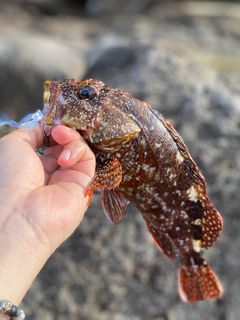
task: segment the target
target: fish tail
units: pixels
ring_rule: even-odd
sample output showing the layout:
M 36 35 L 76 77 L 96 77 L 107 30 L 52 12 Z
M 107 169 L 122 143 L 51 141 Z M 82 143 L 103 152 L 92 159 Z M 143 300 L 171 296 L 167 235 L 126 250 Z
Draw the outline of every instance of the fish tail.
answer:
M 202 300 L 215 300 L 221 297 L 223 290 L 221 285 L 216 276 L 209 265 L 208 265 L 206 261 L 203 261 L 203 264 L 199 265 L 181 266 L 179 273 L 179 290 L 181 297 L 185 301 L 190 302 L 194 302 Z

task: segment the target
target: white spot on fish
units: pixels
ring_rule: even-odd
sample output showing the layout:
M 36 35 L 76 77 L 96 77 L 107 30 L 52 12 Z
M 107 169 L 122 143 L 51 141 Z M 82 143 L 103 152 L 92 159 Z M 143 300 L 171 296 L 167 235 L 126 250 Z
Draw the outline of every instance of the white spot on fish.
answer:
M 176 192 L 180 197 L 181 195 L 181 191 L 180 190 L 176 190 Z
M 187 211 L 181 210 L 181 215 L 183 219 L 187 219 L 188 217 L 187 213 L 185 212 Z
M 200 252 L 201 250 L 201 245 L 200 247 L 201 243 L 201 240 L 196 240 L 192 239 L 193 249 L 195 252 Z
M 198 197 L 198 193 L 193 184 L 186 192 L 188 194 L 189 198 L 189 200 L 194 201 L 192 202 L 197 202 L 198 200 L 197 195 Z
M 161 148 L 162 147 L 162 143 L 155 143 L 155 147 L 157 148 Z
M 136 173 L 139 173 L 141 169 L 141 165 L 139 163 L 136 169 Z
M 148 171 L 150 166 L 147 164 L 143 164 L 142 167 L 143 170 L 147 172 Z
M 183 162 L 184 161 L 184 157 L 182 156 L 180 152 L 179 151 L 176 155 L 176 159 L 179 164 Z
M 195 265 L 195 262 L 192 256 L 190 259 L 191 264 L 194 265 Z
M 184 240 L 180 239 L 177 239 L 179 243 L 180 246 L 183 246 L 184 244 Z
M 176 176 L 176 174 L 171 173 L 169 177 L 170 181 L 173 180 Z
M 192 223 L 195 225 L 201 225 L 202 223 L 201 219 L 197 219 Z

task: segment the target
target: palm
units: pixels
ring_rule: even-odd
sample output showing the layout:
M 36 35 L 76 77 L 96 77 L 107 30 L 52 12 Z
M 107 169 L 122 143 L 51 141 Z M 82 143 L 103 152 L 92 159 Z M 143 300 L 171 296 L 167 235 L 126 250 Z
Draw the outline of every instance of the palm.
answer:
M 42 242 L 48 242 L 54 251 L 57 244 L 65 240 L 73 231 L 78 225 L 86 209 L 88 199 L 84 198 L 84 189 L 90 181 L 93 175 L 95 166 L 95 160 L 94 156 L 90 150 L 80 139 L 77 133 L 66 128 L 60 127 L 59 131 L 56 130 L 56 135 L 55 139 L 60 143 L 67 145 L 72 152 L 73 156 L 69 161 L 62 159 L 58 159 L 63 149 L 63 146 L 57 145 L 47 149 L 44 155 L 40 159 L 33 149 L 42 144 L 41 130 L 36 128 L 35 132 L 22 132 L 20 133 L 31 138 L 26 142 L 21 136 L 19 132 L 13 132 L 14 138 L 8 136 L 0 141 L 1 153 L 3 157 L 0 164 L 0 172 L 4 173 L 0 176 L 0 191 L 5 196 L 9 195 L 9 203 L 16 202 L 16 210 L 24 219 L 38 236 Z M 60 167 L 58 161 L 62 164 L 69 167 Z

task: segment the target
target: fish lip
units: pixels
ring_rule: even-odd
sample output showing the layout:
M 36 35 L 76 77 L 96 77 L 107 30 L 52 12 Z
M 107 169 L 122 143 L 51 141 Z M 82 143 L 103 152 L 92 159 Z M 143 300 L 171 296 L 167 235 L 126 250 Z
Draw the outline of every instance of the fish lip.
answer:
M 54 115 L 52 114 L 51 116 L 51 110 L 52 112 L 53 107 L 52 105 L 54 101 L 54 96 L 55 98 L 57 94 L 58 96 L 59 89 L 58 91 L 58 86 L 57 82 L 48 80 L 44 82 L 44 88 L 43 99 L 44 107 L 42 112 L 46 123 L 51 124 L 51 121 L 52 119 L 53 121 L 55 113 Z
M 58 84 L 58 82 L 54 81 L 45 81 L 44 84 L 44 92 L 43 97 L 44 107 L 42 113 L 43 113 L 43 117 L 41 121 L 40 122 L 41 127 L 44 138 L 44 145 L 49 146 L 54 144 L 54 140 L 51 137 L 51 132 L 54 126 L 59 125 L 61 124 L 61 120 L 63 109 L 65 105 L 65 101 L 60 91 Z

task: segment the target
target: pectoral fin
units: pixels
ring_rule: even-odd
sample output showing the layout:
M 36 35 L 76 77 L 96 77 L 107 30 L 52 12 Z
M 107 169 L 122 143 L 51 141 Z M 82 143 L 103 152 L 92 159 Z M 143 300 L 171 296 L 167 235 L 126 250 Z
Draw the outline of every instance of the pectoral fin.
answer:
M 119 186 L 120 183 L 122 179 L 122 167 L 120 163 L 117 159 L 118 158 L 112 157 L 114 158 L 100 159 L 102 158 L 97 159 L 97 163 L 96 172 L 94 177 L 89 186 L 85 192 L 85 197 L 86 195 L 90 196 L 93 192 L 94 189 L 103 190 L 110 190 L 114 189 Z
M 120 220 L 124 217 L 126 210 L 126 201 L 124 197 L 117 191 L 113 189 L 114 190 L 105 190 L 101 191 L 102 199 L 102 205 L 107 218 L 115 224 L 118 224 Z

